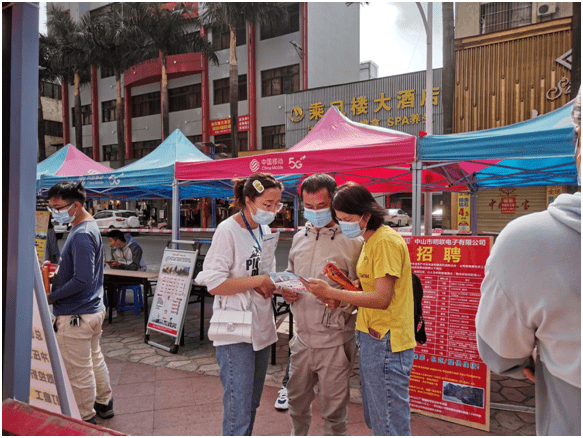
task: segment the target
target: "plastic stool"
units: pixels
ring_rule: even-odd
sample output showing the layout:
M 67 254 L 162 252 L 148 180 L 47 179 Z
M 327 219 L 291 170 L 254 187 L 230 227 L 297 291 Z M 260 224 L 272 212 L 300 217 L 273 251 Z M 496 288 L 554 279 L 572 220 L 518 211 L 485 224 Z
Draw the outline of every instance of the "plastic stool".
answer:
M 143 307 L 143 298 L 141 285 L 133 285 L 131 286 L 125 286 L 121 288 L 119 297 L 118 298 L 117 311 L 134 310 L 134 315 L 138 316 L 141 308 Z M 132 305 L 126 304 L 126 293 L 128 290 L 132 290 L 134 295 L 133 303 Z

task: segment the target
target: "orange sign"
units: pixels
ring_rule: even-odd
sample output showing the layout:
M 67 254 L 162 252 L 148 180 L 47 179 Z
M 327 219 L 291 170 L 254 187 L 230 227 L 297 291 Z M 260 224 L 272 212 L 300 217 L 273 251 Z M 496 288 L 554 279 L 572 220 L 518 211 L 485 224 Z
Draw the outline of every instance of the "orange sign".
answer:
M 514 197 L 501 197 L 500 207 L 501 213 L 502 214 L 515 214 L 516 212 L 516 198 Z

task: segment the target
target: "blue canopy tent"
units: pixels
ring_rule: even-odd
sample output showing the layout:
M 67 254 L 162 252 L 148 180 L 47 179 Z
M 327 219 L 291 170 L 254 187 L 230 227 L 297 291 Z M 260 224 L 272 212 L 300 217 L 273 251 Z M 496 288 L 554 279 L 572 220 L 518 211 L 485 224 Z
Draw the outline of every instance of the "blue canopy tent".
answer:
M 172 231 L 174 240 L 178 239 L 179 235 L 180 200 L 201 197 L 221 198 L 226 199 L 233 195 L 232 182 L 227 180 L 208 181 L 186 186 L 179 187 L 174 177 L 175 165 L 176 161 L 200 162 L 213 160 L 202 153 L 177 129 L 154 150 L 144 157 L 126 166 L 109 172 L 72 176 L 60 176 L 44 174 L 40 176 L 39 187 L 40 194 L 44 194 L 55 184 L 59 182 L 72 179 L 82 181 L 89 197 L 94 198 L 119 199 L 126 200 L 173 199 L 173 218 Z M 284 183 L 287 189 L 297 186 L 297 180 L 288 178 Z
M 573 101 L 554 111 L 529 120 L 504 127 L 480 131 L 447 135 L 430 135 L 419 139 L 418 161 L 422 162 L 423 167 L 443 174 L 453 187 L 463 183 L 468 186 L 473 197 L 481 189 L 500 187 L 550 186 L 559 185 L 577 185 L 577 173 L 574 159 L 573 128 L 571 117 Z M 476 226 L 476 212 L 472 211 L 472 227 Z

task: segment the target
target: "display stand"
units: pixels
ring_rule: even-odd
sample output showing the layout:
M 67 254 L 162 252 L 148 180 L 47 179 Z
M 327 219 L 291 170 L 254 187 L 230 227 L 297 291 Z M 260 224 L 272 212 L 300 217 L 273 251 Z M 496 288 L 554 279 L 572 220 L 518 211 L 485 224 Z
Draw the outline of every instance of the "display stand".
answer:
M 198 251 L 189 251 L 170 249 L 165 249 L 159 273 L 158 280 L 151 306 L 146 332 L 146 343 L 174 354 L 178 352 L 181 336 L 184 326 L 184 322 L 189 299 L 189 295 Z M 150 331 L 155 331 L 173 338 L 173 344 L 169 347 L 149 340 Z

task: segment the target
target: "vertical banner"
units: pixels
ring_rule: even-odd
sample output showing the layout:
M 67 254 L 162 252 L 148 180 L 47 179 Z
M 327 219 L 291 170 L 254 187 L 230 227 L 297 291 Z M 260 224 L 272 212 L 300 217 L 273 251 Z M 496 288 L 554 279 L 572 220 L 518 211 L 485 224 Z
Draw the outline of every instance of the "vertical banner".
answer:
M 413 411 L 483 430 L 489 431 L 490 378 L 488 369 L 479 356 L 476 339 L 475 319 L 480 299 L 480 286 L 484 277 L 484 268 L 491 249 L 491 237 L 442 237 L 408 236 L 403 239 L 408 244 L 413 272 L 419 276 L 424 287 L 423 312 L 428 342 L 415 348 L 415 359 L 410 381 L 410 403 Z
M 546 189 L 547 206 L 553 202 L 560 194 L 565 193 L 567 192 L 566 187 L 567 186 L 547 186 Z
M 147 329 L 156 331 L 176 338 L 180 332 L 187 306 L 197 254 L 197 252 L 169 249 L 165 249 L 159 273 L 156 290 L 152 302 Z
M 47 209 L 48 203 L 48 199 L 37 197 L 36 208 L 35 233 L 35 244 L 40 264 L 43 263 L 47 238 L 47 234 L 49 223 L 50 214 Z
M 458 195 L 457 216 L 458 231 L 463 231 L 470 232 L 470 194 L 463 193 Z

